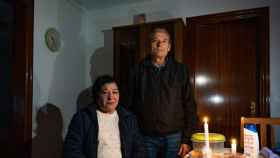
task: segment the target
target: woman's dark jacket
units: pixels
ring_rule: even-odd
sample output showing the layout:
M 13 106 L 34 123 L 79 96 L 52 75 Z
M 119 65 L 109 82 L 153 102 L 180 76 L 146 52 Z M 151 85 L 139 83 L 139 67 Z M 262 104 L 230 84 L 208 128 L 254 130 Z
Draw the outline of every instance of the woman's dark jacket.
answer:
M 140 128 L 143 134 L 153 136 L 166 135 L 178 132 L 183 132 L 182 143 L 190 144 L 190 139 L 197 120 L 196 111 L 197 113 L 196 104 L 193 95 L 193 90 L 189 78 L 188 70 L 186 65 L 179 63 L 171 57 L 167 57 L 166 61 L 164 66 L 159 68 L 153 65 L 150 56 L 148 56 L 138 65 L 134 67 L 130 74 L 128 94 L 123 96 L 127 98 L 125 105 L 136 114 L 139 121 Z
M 64 158 L 97 158 L 98 140 L 98 123 L 96 109 L 96 105 L 91 105 L 86 108 L 80 111 L 74 115 L 68 129 L 68 132 L 65 139 L 64 146 Z M 142 138 L 138 130 L 138 126 L 136 118 L 133 114 L 127 111 L 122 107 L 118 106 L 117 111 L 119 118 L 119 125 L 121 144 L 121 150 L 123 158 L 132 158 L 145 157 L 142 148 L 143 147 L 142 142 Z

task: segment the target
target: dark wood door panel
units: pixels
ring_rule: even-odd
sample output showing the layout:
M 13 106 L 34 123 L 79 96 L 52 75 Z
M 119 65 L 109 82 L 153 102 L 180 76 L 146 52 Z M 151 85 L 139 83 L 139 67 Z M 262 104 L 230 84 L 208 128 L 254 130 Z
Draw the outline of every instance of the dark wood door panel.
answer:
M 218 14 L 187 18 L 188 28 L 188 34 L 187 41 L 191 41 L 189 54 L 194 60 L 187 59 L 191 67 L 192 76 L 194 83 L 195 90 L 194 90 L 198 108 L 198 114 L 201 119 L 204 115 L 210 117 L 210 131 L 222 133 L 229 139 L 233 137 L 239 138 L 240 125 L 240 116 L 257 116 L 265 112 L 261 110 L 260 100 L 267 95 L 260 92 L 260 80 L 261 68 L 266 67 L 268 63 L 263 61 L 259 56 L 268 56 L 268 50 L 261 52 L 260 48 L 263 48 L 268 39 L 259 32 L 268 32 L 263 25 L 265 24 L 260 25 L 260 21 L 266 21 L 261 19 L 265 17 L 258 14 L 264 13 L 258 10 L 267 10 L 267 8 L 261 8 L 259 9 Z
M 33 69 L 32 66 L 33 32 L 33 0 L 12 0 L 10 1 L 0 1 L 0 31 L 1 53 L 0 57 L 1 71 L 2 74 L 0 78 L 1 84 L 0 95 L 1 99 L 0 114 L 0 145 L 1 153 L 0 157 L 4 157 L 15 158 L 20 157 L 25 158 L 30 157 L 31 146 L 30 146 L 32 130 L 32 109 L 32 73 Z
M 120 93 L 125 95 L 128 88 L 128 78 L 129 72 L 132 67 L 139 62 L 141 58 L 140 49 L 140 45 L 141 27 L 135 26 L 129 26 L 127 27 L 118 28 L 114 28 L 114 75 L 118 82 L 120 86 Z M 122 103 L 126 103 L 128 101 L 124 101 L 125 97 L 121 97 L 120 99 Z
M 1 152 L 3 148 L 3 151 L 1 157 L 10 157 L 13 152 L 13 148 L 16 142 L 14 140 L 15 133 L 14 128 L 14 122 L 12 102 L 12 69 L 13 67 L 11 58 L 13 53 L 12 54 L 13 48 L 13 23 L 14 19 L 13 15 L 14 9 L 11 4 L 7 3 L 1 2 L 0 7 L 1 10 L 0 15 L 1 19 L 0 20 L 0 41 L 1 45 L 0 47 L 1 51 L 0 60 L 0 72 L 5 75 L 1 75 L 0 80 L 0 98 L 1 102 L 0 111 L 0 146 Z
M 228 101 L 225 108 L 226 112 L 225 122 L 231 122 L 231 126 L 227 130 L 227 135 L 234 137 L 239 137 L 240 121 L 240 116 L 252 116 L 257 115 L 257 111 L 252 110 L 252 105 L 256 105 L 255 109 L 259 109 L 257 102 L 258 98 L 257 94 L 257 76 L 258 72 L 257 67 L 257 52 L 256 48 L 258 44 L 257 41 L 257 34 L 256 27 L 257 25 L 255 20 L 249 20 L 245 19 L 245 20 L 234 21 L 225 23 L 223 27 L 224 33 L 223 39 L 224 43 L 223 49 L 225 53 L 221 57 L 225 59 L 221 66 L 223 67 L 222 71 L 223 75 L 224 86 L 223 91 L 227 93 Z

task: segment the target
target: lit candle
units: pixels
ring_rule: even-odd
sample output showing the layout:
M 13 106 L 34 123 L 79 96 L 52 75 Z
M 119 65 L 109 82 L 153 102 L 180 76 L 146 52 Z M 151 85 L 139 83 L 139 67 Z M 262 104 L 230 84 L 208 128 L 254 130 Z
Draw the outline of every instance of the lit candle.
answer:
M 232 154 L 236 154 L 236 147 L 237 149 L 236 139 L 232 139 L 231 144 L 231 150 Z
M 211 153 L 209 141 L 209 135 L 208 122 L 208 118 L 206 117 L 204 117 L 204 128 L 205 142 L 205 146 L 206 154 L 207 158 L 210 158 L 211 157 Z
M 204 129 L 205 141 L 206 149 L 209 149 L 210 148 L 209 141 L 209 135 L 208 122 L 208 118 L 206 117 L 204 117 Z

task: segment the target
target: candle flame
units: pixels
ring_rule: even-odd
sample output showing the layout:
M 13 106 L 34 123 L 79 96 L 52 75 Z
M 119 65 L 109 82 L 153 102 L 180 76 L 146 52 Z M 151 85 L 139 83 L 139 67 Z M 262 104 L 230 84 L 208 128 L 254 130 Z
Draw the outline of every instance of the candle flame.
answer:
M 206 117 L 204 117 L 203 121 L 204 119 L 204 123 L 207 123 L 208 122 L 208 118 Z
M 232 144 L 236 144 L 236 139 L 232 139 Z

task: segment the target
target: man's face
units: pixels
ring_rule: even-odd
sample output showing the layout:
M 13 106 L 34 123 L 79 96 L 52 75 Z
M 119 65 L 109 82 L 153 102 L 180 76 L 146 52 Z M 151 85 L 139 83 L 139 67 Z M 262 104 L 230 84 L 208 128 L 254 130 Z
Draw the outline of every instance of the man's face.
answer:
M 151 55 L 154 57 L 165 58 L 170 50 L 171 48 L 169 36 L 164 32 L 156 32 L 151 42 Z
M 118 104 L 119 100 L 119 91 L 117 86 L 116 83 L 110 83 L 103 85 L 99 94 L 98 106 L 99 106 L 102 112 L 106 113 L 110 113 L 114 112 Z

